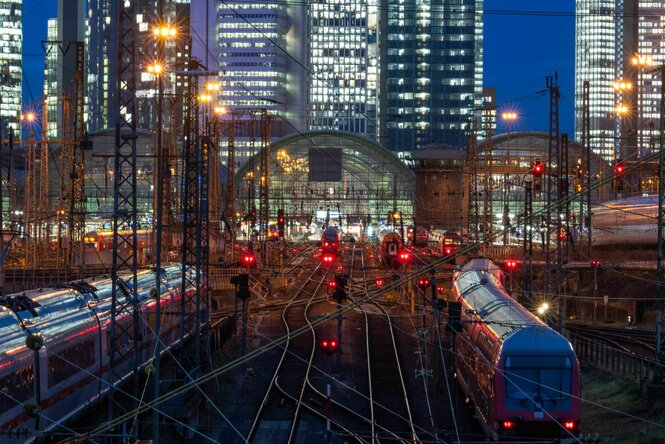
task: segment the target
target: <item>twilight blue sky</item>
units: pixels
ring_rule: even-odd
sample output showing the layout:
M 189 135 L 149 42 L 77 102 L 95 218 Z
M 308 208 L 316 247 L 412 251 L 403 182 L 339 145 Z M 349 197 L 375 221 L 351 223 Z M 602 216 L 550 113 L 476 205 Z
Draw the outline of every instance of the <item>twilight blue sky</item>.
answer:
M 545 89 L 545 77 L 558 72 L 561 95 L 560 106 L 561 132 L 572 134 L 574 123 L 574 0 L 559 0 L 553 2 L 526 0 L 485 0 L 484 80 L 486 86 L 496 87 L 499 112 L 503 109 L 517 110 L 520 119 L 511 128 L 515 130 L 548 130 L 548 95 L 537 93 Z M 47 18 L 56 16 L 56 2 L 52 0 L 23 0 L 24 29 L 24 107 L 40 100 L 43 93 L 43 52 L 41 41 L 46 39 Z M 548 11 L 562 14 L 536 15 L 525 11 Z M 499 131 L 504 131 L 504 126 L 499 124 Z

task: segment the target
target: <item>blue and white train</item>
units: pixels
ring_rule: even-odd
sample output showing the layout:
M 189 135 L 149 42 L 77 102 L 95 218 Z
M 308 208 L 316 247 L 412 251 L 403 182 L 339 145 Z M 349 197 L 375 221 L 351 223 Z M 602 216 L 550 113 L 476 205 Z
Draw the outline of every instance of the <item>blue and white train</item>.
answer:
M 59 288 L 38 289 L 19 294 L 0 297 L 0 430 L 27 428 L 28 432 L 52 430 L 74 417 L 108 393 L 111 384 L 130 376 L 133 370 L 133 349 L 128 336 L 120 333 L 123 327 L 132 325 L 132 317 L 128 314 L 116 316 L 116 344 L 121 346 L 111 362 L 111 305 L 112 280 L 104 277 L 75 283 Z M 155 326 L 157 293 L 161 309 L 161 336 L 163 352 L 179 344 L 182 335 L 179 328 L 181 316 L 171 315 L 181 312 L 182 268 L 179 264 L 163 268 L 161 288 L 156 292 L 156 276 L 153 270 L 138 271 L 136 292 L 142 320 L 139 324 L 141 341 L 138 347 L 140 367 L 146 366 L 152 359 L 155 348 L 155 338 L 152 332 Z M 194 305 L 187 303 L 184 309 L 187 319 L 193 319 Z M 184 339 L 193 331 L 194 322 L 185 322 Z M 132 282 L 129 274 L 120 274 L 120 278 L 131 288 Z M 188 271 L 188 281 L 192 283 L 194 270 Z M 186 292 L 191 295 L 195 289 L 189 288 Z
M 477 415 L 486 434 L 495 440 L 512 436 L 524 439 L 539 437 L 557 438 L 562 437 L 570 438 L 578 432 L 580 417 L 580 365 L 569 341 L 552 329 L 510 297 L 502 286 L 501 270 L 488 259 L 471 259 L 454 278 L 454 293 L 460 305 L 460 319 L 459 332 L 456 336 L 456 375 L 460 386 L 474 406 Z

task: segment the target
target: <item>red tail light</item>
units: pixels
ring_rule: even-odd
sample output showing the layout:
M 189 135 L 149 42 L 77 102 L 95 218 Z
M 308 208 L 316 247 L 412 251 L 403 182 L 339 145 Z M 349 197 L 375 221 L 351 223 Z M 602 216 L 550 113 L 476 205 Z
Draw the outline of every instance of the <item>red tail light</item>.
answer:
M 509 430 L 514 428 L 516 424 L 512 421 L 503 421 L 502 425 L 504 429 Z
M 564 428 L 571 431 L 575 429 L 575 422 L 573 421 L 564 421 L 563 426 L 564 424 Z

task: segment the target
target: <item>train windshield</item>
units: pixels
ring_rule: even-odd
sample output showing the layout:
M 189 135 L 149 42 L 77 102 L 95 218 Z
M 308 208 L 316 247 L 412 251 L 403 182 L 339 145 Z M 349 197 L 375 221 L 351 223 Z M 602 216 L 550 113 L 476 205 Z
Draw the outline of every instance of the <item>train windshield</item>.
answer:
M 538 402 L 566 399 L 570 397 L 572 380 L 572 362 L 569 356 L 540 356 L 536 357 L 530 356 L 508 356 L 505 362 L 506 394 L 508 398 Z

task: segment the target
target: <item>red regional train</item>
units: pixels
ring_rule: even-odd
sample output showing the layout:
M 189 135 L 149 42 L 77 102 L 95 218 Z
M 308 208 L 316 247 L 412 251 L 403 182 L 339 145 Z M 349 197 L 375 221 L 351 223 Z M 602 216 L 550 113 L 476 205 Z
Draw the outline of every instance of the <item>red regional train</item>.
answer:
M 462 244 L 462 236 L 458 233 L 453 231 L 433 230 L 430 234 L 429 243 L 430 249 L 438 255 L 448 256 L 453 254 L 461 248 Z
M 454 293 L 460 305 L 460 323 L 456 337 L 456 376 L 462 389 L 473 404 L 485 433 L 495 440 L 511 437 L 522 439 L 535 438 L 572 438 L 578 433 L 580 418 L 580 373 L 579 362 L 569 341 L 552 329 L 507 295 L 501 283 L 501 270 L 488 259 L 471 259 L 454 278 Z
M 112 282 L 110 278 L 104 277 L 69 284 L 60 288 L 46 288 L 0 297 L 0 431 L 27 429 L 31 435 L 37 431 L 46 432 L 56 429 L 98 401 L 109 392 L 109 387 L 133 373 L 131 345 L 126 334 L 120 342 L 120 352 L 114 356 L 110 349 L 111 339 Z M 191 321 L 194 311 L 193 302 L 189 301 L 181 308 L 183 270 L 180 265 L 165 266 L 161 288 L 155 292 L 155 271 L 140 271 L 137 276 L 137 299 L 143 317 L 140 325 L 139 366 L 142 368 L 152 361 L 155 341 L 153 330 L 156 324 L 155 309 L 158 294 L 163 317 L 161 323 L 162 354 L 180 344 L 181 339 L 186 339 L 194 332 L 194 322 L 186 322 L 184 331 L 179 331 L 180 316 L 165 316 L 169 312 L 182 312 Z M 117 320 L 117 332 L 133 320 L 125 311 Z M 133 280 L 129 274 L 123 274 L 118 279 L 131 288 Z M 195 269 L 187 269 L 188 281 L 194 280 Z M 188 284 L 187 294 L 195 290 Z M 7 442 L 14 443 L 20 441 L 6 438 Z
M 340 247 L 340 231 L 338 227 L 332 226 L 328 226 L 322 233 L 321 247 L 323 253 L 333 253 L 337 254 Z
M 113 230 L 106 230 L 104 231 L 93 231 L 85 234 L 83 241 L 83 247 L 85 252 L 90 252 L 113 251 Z M 152 230 L 140 229 L 136 231 L 137 237 L 137 248 L 142 249 L 148 247 L 151 243 Z M 129 236 L 132 232 L 129 230 L 122 230 L 117 233 L 122 236 Z
M 418 226 L 414 229 L 412 226 L 407 229 L 407 240 L 417 247 L 426 247 L 428 243 L 429 235 L 428 230 L 423 227 Z
M 383 262 L 388 266 L 392 268 L 397 268 L 400 263 L 399 260 L 399 255 L 403 250 L 404 247 L 402 237 L 397 232 L 386 230 L 382 230 L 377 237 L 380 244 L 380 251 Z

